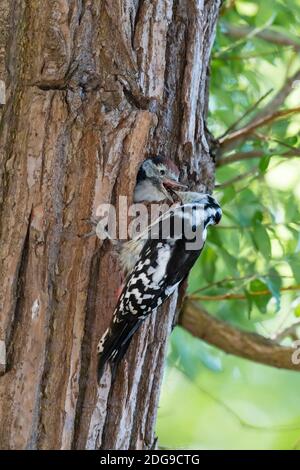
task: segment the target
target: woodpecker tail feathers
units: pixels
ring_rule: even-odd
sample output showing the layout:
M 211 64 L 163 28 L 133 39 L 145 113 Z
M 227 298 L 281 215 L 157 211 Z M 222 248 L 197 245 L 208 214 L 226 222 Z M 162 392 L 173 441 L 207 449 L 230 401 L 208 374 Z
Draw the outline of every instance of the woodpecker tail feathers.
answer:
M 105 368 L 105 366 L 109 361 L 111 369 L 112 382 L 114 381 L 118 365 L 125 354 L 130 344 L 133 335 L 139 327 L 142 321 L 138 319 L 133 319 L 130 321 L 122 321 L 113 323 L 111 327 L 108 329 L 102 337 L 98 345 L 98 367 L 97 371 L 98 379 L 99 384 Z

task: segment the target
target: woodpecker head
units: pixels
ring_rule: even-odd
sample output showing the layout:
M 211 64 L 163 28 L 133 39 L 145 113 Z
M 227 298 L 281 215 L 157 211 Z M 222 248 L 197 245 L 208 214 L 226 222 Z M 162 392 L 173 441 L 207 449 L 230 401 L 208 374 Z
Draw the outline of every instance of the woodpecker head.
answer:
M 215 225 L 219 223 L 221 219 L 222 215 L 222 211 L 220 206 L 218 202 L 214 197 L 209 194 L 205 193 L 201 193 L 189 191 L 184 192 L 178 191 L 180 192 L 174 191 L 183 204 L 192 204 L 201 205 L 201 206 L 205 212 L 205 226 L 210 225 Z
M 168 157 L 156 156 L 155 157 L 146 159 L 141 165 L 138 172 L 134 198 L 134 202 L 151 201 L 160 201 L 166 199 L 173 201 L 171 196 L 174 189 L 184 189 L 187 187 L 178 182 L 179 176 L 179 171 L 176 165 Z
M 222 217 L 222 210 L 216 199 L 212 196 L 207 194 L 205 195 L 204 195 L 202 203 L 203 203 L 204 209 L 206 215 L 205 218 L 205 223 L 204 221 L 205 226 L 212 225 L 218 225 Z

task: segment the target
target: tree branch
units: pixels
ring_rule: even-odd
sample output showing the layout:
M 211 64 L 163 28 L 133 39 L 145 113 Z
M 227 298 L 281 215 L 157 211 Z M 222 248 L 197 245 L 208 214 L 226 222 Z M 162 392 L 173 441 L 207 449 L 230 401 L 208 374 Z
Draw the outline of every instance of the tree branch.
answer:
M 257 334 L 239 330 L 236 328 L 210 315 L 201 307 L 197 304 L 187 299 L 183 305 L 179 320 L 179 324 L 194 336 L 199 338 L 208 343 L 217 347 L 227 353 L 231 354 L 263 364 L 278 368 L 291 370 L 300 371 L 300 364 L 296 364 L 292 362 L 292 356 L 296 349 L 282 346 Z
M 252 134 L 256 129 L 266 125 L 278 119 L 280 119 L 289 115 L 300 112 L 300 106 L 293 108 L 285 110 L 276 111 L 265 115 L 265 114 L 258 117 L 256 116 L 252 121 L 242 128 L 239 129 L 222 138 L 219 139 L 220 146 L 223 151 L 226 148 L 230 147 L 233 142 L 235 142 Z

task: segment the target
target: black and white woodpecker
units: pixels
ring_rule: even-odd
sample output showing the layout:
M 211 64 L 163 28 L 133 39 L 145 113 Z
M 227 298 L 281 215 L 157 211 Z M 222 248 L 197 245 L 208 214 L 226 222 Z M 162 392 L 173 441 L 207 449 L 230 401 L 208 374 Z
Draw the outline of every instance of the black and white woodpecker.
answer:
M 106 364 L 110 364 L 112 376 L 114 380 L 117 367 L 127 350 L 133 335 L 145 319 L 171 295 L 186 277 L 202 251 L 206 239 L 208 226 L 218 224 L 222 215 L 221 209 L 215 198 L 208 194 L 186 191 L 175 191 L 183 187 L 178 181 L 179 177 L 179 172 L 175 164 L 165 157 L 154 157 L 143 162 L 139 170 L 134 195 L 134 202 L 159 202 L 167 199 L 180 201 L 175 204 L 148 227 L 146 231 L 136 238 L 124 244 L 120 254 L 121 263 L 127 274 L 126 282 L 117 303 L 111 324 L 98 343 L 98 381 L 100 381 Z

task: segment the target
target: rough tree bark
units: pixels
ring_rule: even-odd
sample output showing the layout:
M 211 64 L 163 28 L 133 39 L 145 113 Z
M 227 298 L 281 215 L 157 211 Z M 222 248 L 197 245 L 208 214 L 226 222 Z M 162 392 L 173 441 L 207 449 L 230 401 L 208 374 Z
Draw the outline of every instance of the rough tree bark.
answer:
M 116 202 L 118 195 L 131 195 L 139 162 L 149 153 L 162 152 L 172 157 L 183 168 L 183 176 L 194 188 L 212 190 L 214 182 L 214 163 L 209 150 L 209 137 L 205 125 L 209 60 L 220 2 L 216 0 L 32 0 L 0 0 L 0 78 L 6 82 L 7 103 L 0 111 L 1 224 L 0 269 L 0 447 L 13 449 L 150 448 L 155 443 L 155 420 L 166 349 L 166 340 L 173 322 L 176 299 L 145 324 L 133 342 L 112 388 L 95 386 L 96 343 L 110 321 L 115 302 L 115 292 L 120 280 L 120 271 L 108 245 L 93 237 L 82 238 L 90 230 L 84 219 L 90 219 L 101 202 Z

